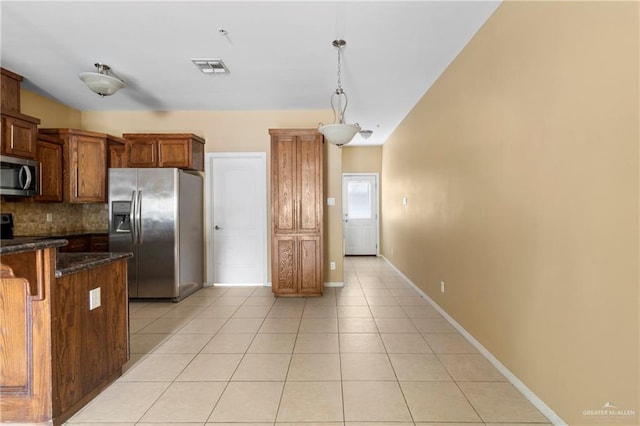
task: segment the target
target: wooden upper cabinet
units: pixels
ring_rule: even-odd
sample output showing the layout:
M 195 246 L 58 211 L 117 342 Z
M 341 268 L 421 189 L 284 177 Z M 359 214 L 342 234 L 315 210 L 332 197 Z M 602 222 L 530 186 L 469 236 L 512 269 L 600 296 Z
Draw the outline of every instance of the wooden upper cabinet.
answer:
M 157 140 L 137 140 L 129 142 L 129 152 L 127 160 L 128 167 L 157 167 Z
M 3 113 L 10 112 L 15 112 L 19 113 L 21 109 L 20 88 L 23 77 L 3 68 L 0 68 L 0 109 Z
M 9 115 L 3 113 L 1 119 L 2 154 L 17 157 L 31 159 L 36 159 L 36 154 L 37 126 L 41 120 L 31 117 L 16 113 Z
M 110 135 L 107 135 L 108 157 L 108 168 L 127 168 L 127 149 L 126 142 L 124 139 Z
M 14 73 L 3 68 L 0 68 L 0 110 L 1 114 L 0 123 L 1 153 L 5 155 L 29 159 L 36 159 L 36 151 L 37 126 L 41 121 L 37 118 L 25 115 L 20 113 L 20 86 L 23 79 L 20 75 Z
M 39 133 L 37 141 L 37 160 L 41 163 L 40 178 L 40 195 L 36 196 L 36 201 L 47 202 L 63 202 L 63 142 L 52 137 Z
M 311 234 L 320 232 L 322 219 L 322 136 L 316 131 L 297 134 L 284 132 L 276 136 L 272 133 L 272 211 L 274 223 L 273 233 L 307 233 Z
M 63 201 L 70 203 L 103 203 L 107 201 L 107 189 L 106 185 L 107 167 L 107 134 L 71 129 L 40 129 L 40 133 L 51 136 L 63 142 Z
M 71 160 L 71 165 L 69 169 L 69 202 L 106 202 L 106 141 L 104 138 L 89 136 L 78 135 L 71 138 L 69 149 L 69 156 Z
M 193 134 L 124 134 L 123 136 L 127 142 L 128 154 L 127 162 L 129 167 L 171 167 L 202 171 L 204 170 L 204 150 L 205 140 Z

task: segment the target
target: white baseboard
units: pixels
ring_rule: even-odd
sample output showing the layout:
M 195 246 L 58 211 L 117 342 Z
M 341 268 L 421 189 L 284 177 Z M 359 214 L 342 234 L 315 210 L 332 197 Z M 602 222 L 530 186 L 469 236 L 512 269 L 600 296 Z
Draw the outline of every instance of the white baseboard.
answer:
M 512 373 L 492 354 L 478 341 L 458 323 L 442 308 L 406 276 L 390 261 L 385 257 L 380 255 L 398 274 L 422 296 L 458 331 L 497 369 L 501 372 L 510 383 L 517 389 L 546 417 L 556 426 L 567 426 L 567 423 L 559 416 Z
M 324 282 L 324 287 L 332 287 L 337 288 L 344 287 L 344 282 Z

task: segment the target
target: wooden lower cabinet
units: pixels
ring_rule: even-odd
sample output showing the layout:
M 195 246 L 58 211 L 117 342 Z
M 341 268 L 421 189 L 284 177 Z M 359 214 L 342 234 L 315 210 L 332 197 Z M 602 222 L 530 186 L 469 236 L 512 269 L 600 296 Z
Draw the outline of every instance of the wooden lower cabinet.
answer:
M 58 416 L 66 419 L 89 401 L 102 389 L 121 374 L 121 367 L 128 359 L 128 300 L 126 284 L 126 260 L 66 275 L 56 280 L 56 287 L 52 295 L 52 361 L 55 368 L 53 372 L 53 409 L 54 421 Z M 89 291 L 100 288 L 101 305 L 93 310 L 89 310 Z
M 68 244 L 59 248 L 59 252 L 66 253 L 95 252 L 109 252 L 109 239 L 108 234 L 91 234 L 87 235 L 65 236 L 59 237 L 67 240 Z
M 55 247 L 26 253 L 2 255 L 0 267 L 0 301 L 3 313 L 0 317 L 0 340 L 2 347 L 0 358 L 0 410 L 2 422 L 62 424 L 98 394 L 105 387 L 122 374 L 122 367 L 129 357 L 128 327 L 127 260 L 123 259 L 104 265 L 55 278 Z M 89 292 L 100 287 L 100 307 L 89 309 Z
M 66 253 L 70 253 L 89 252 L 91 245 L 91 237 L 88 235 L 82 235 L 78 236 L 68 236 L 62 237 L 68 241 L 67 245 L 59 248 L 59 252 Z
M 318 296 L 323 294 L 323 287 L 317 283 L 322 283 L 321 261 L 322 257 L 321 252 L 322 248 L 320 236 L 306 236 L 277 236 L 273 238 L 272 267 L 273 277 L 272 282 L 274 293 L 280 296 Z
M 2 348 L 0 352 L 0 418 L 2 422 L 37 423 L 49 423 L 53 417 L 51 399 L 52 395 L 51 330 L 51 299 L 48 295 L 52 287 L 55 264 L 55 248 L 26 253 L 22 253 L 0 257 L 0 337 Z
M 89 252 L 109 252 L 109 235 L 90 235 L 90 243 Z

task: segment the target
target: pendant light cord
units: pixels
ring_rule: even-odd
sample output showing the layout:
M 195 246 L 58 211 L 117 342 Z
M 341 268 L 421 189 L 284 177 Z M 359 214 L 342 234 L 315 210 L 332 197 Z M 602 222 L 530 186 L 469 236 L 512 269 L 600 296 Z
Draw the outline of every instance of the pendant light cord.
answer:
M 346 94 L 343 90 L 341 82 L 341 53 L 342 45 L 338 44 L 337 47 L 338 62 L 337 75 L 337 88 L 334 94 L 337 99 L 337 109 L 334 103 L 334 97 L 332 94 L 331 100 L 331 104 L 334 116 L 334 123 L 344 124 L 344 114 L 346 110 L 348 103 L 348 99 Z M 344 107 L 342 104 L 342 99 L 344 96 Z

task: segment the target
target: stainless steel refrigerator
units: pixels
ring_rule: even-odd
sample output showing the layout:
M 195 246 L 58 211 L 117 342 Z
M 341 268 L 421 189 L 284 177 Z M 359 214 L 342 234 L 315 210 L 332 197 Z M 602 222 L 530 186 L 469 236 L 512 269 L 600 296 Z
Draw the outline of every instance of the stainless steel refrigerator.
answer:
M 135 255 L 129 259 L 128 270 L 129 298 L 169 298 L 177 302 L 203 286 L 203 180 L 201 176 L 173 168 L 109 168 L 109 215 L 110 219 L 109 236 L 110 250 L 114 252 L 131 252 Z

